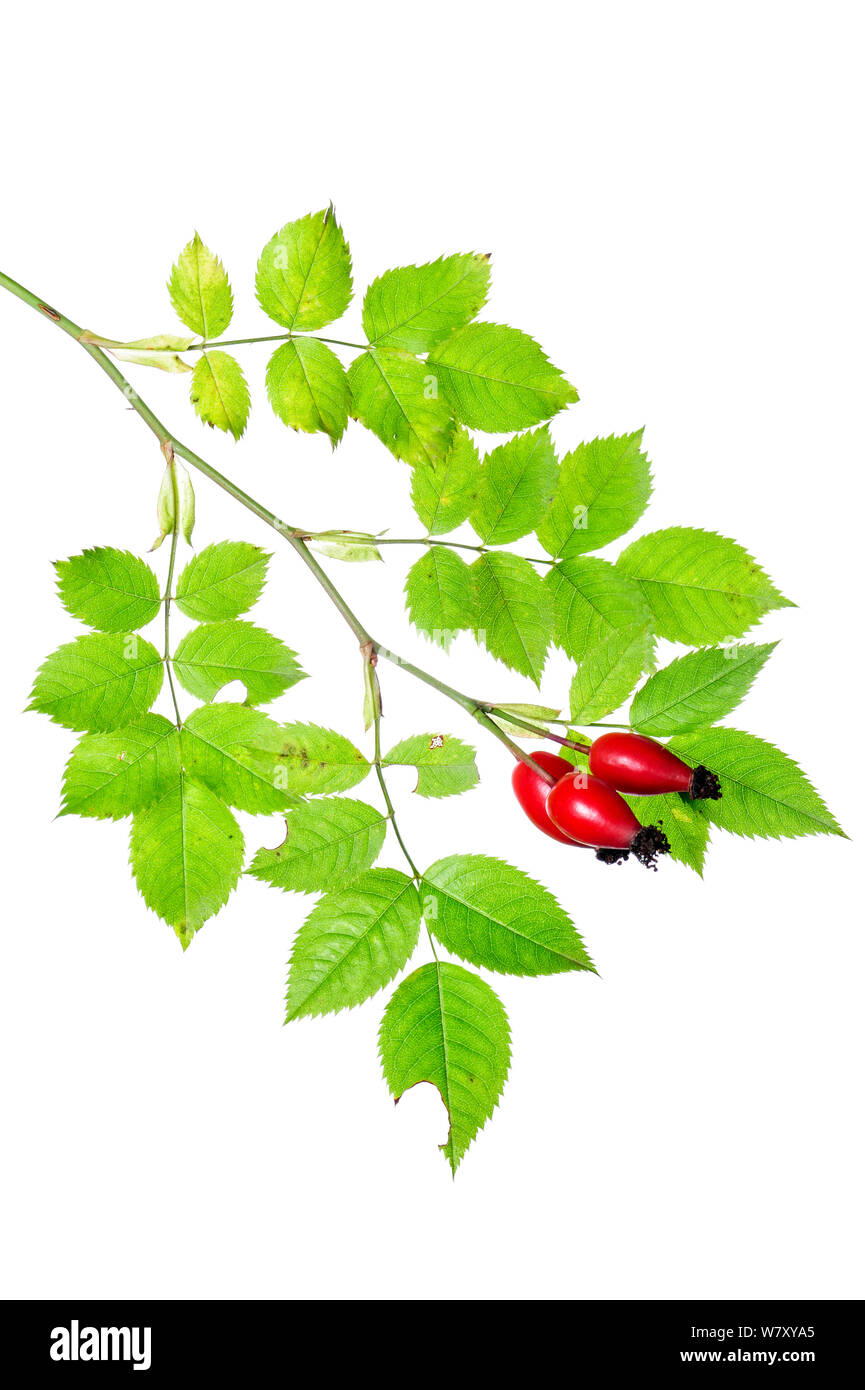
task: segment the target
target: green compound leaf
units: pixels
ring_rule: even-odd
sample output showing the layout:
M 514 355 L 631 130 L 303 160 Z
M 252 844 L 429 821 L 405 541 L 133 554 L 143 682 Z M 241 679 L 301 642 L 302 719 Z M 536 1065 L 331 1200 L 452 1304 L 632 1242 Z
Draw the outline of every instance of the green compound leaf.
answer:
M 352 362 L 348 371 L 352 416 L 372 431 L 397 458 L 413 465 L 424 464 L 441 466 L 454 438 L 455 425 L 447 405 L 439 396 L 436 379 L 425 365 L 413 356 L 396 350 L 376 348 L 366 352 Z
M 544 578 L 544 587 L 552 601 L 554 613 L 554 641 L 569 657 L 578 662 L 585 660 L 597 644 L 602 642 L 613 633 L 635 625 L 648 626 L 652 624 L 652 613 L 637 583 L 611 563 L 592 557 L 565 561 L 552 568 Z
M 552 556 L 566 558 L 597 549 L 627 532 L 645 511 L 651 492 L 651 478 L 647 456 L 641 449 L 642 429 L 626 435 L 598 438 L 580 445 L 562 458 L 559 485 L 553 503 L 537 530 L 538 540 Z
M 539 685 L 553 631 L 553 605 L 548 591 L 529 561 L 507 552 L 482 555 L 471 567 L 477 594 L 477 620 L 476 635 L 490 653 L 511 668 L 529 677 Z
M 270 633 L 247 621 L 230 621 L 199 625 L 185 635 L 178 646 L 173 659 L 175 674 L 185 689 L 202 700 L 210 702 L 227 683 L 238 679 L 246 686 L 248 704 L 255 705 L 272 701 L 306 675 L 297 664 L 296 654 Z
M 718 727 L 675 736 L 667 746 L 692 766 L 703 764 L 720 777 L 722 792 L 721 800 L 699 802 L 700 812 L 712 823 L 732 833 L 748 837 L 780 838 L 822 833 L 843 835 L 841 828 L 798 765 L 773 745 L 755 736 L 735 729 Z
M 645 535 L 630 545 L 617 560 L 620 570 L 637 581 L 654 615 L 655 630 L 661 637 L 694 645 L 708 644 L 741 635 L 768 611 L 794 604 L 783 597 L 745 549 L 724 536 L 698 529 L 675 527 Z
M 385 838 L 387 819 L 365 802 L 341 797 L 329 797 L 300 807 L 287 815 L 285 841 L 275 849 L 259 849 L 247 873 L 282 890 L 309 893 L 342 888 L 372 866 L 381 850 Z
M 489 323 L 477 323 L 458 330 L 430 352 L 428 359 L 457 419 L 469 427 L 490 432 L 509 432 L 541 423 L 578 398 L 577 393 L 531 337 L 511 327 Z
M 724 718 L 741 700 L 778 643 L 774 642 L 760 645 L 736 645 L 723 648 L 708 648 L 689 653 L 676 659 L 649 679 L 634 697 L 630 712 L 630 726 L 648 735 L 663 736 L 702 728 Z
M 654 637 L 646 627 L 638 624 L 612 633 L 594 646 L 579 667 L 572 681 L 570 693 L 571 719 L 578 724 L 590 724 L 617 709 L 631 692 L 641 675 L 652 666 L 654 659 Z
M 413 468 L 411 501 L 419 518 L 430 536 L 437 536 L 452 530 L 467 519 L 475 500 L 481 467 L 477 450 L 472 439 L 461 426 L 455 432 L 450 446 L 443 460 L 434 463 L 424 459 Z
M 302 1016 L 315 1016 L 352 1007 L 366 1000 L 392 980 L 408 961 L 417 943 L 421 916 L 419 895 L 410 877 L 393 869 L 371 869 L 361 875 L 351 886 L 326 895 L 313 909 L 296 937 L 292 953 L 286 1000 L 286 1022 Z
M 270 813 L 297 803 L 298 797 L 285 788 L 286 776 L 281 762 L 284 739 L 282 727 L 258 710 L 239 704 L 222 702 L 198 707 L 187 719 L 180 734 L 184 769 L 229 805 L 252 814 Z
M 275 413 L 288 427 L 310 433 L 323 432 L 329 436 L 334 447 L 344 433 L 347 423 L 350 398 L 348 380 L 340 362 L 327 345 L 317 340 L 299 338 L 283 344 L 271 357 L 266 370 L 266 386 L 268 397 Z
M 161 715 L 150 713 L 130 724 L 111 732 L 85 735 L 78 742 L 66 766 L 63 783 L 63 797 L 60 815 L 70 814 L 107 819 L 119 819 L 145 808 L 160 798 L 177 782 L 180 772 L 180 757 L 176 727 Z
M 150 708 L 160 691 L 163 678 L 162 658 L 151 644 L 135 633 L 83 635 L 57 649 L 41 666 L 35 680 L 27 708 L 44 713 L 64 727 L 82 732 L 105 732 L 133 721 Z
M 221 261 L 204 244 L 196 231 L 192 240 L 186 245 L 172 269 L 168 285 L 172 305 L 181 321 L 204 340 L 215 339 L 225 332 L 231 321 L 233 309 L 232 293 L 227 275 Z
M 498 859 L 480 855 L 456 855 L 436 861 L 422 877 L 423 914 L 436 938 L 452 953 L 476 965 L 509 974 L 537 976 L 572 970 L 595 970 L 571 919 L 549 892 L 523 872 Z
M 424 353 L 448 336 L 452 330 L 463 326 L 473 319 L 486 302 L 490 279 L 489 257 L 485 255 L 465 254 L 445 257 L 424 265 L 401 267 L 386 272 L 369 286 L 364 298 L 362 322 L 367 339 L 371 344 L 394 347 L 413 353 Z
M 481 541 L 489 545 L 507 544 L 533 531 L 546 513 L 555 492 L 558 475 L 558 463 L 548 428 L 544 426 L 536 431 L 516 436 L 486 456 L 479 478 L 476 499 L 470 515 L 471 524 Z
M 182 572 L 177 583 L 175 602 L 180 611 L 196 621 L 210 622 L 236 618 L 249 609 L 259 598 L 264 586 L 270 554 L 247 542 L 226 542 L 211 544 L 191 559 Z
M 383 760 L 383 766 L 409 765 L 417 769 L 418 777 L 415 792 L 422 797 L 439 798 L 461 793 L 475 786 L 480 779 L 475 762 L 475 750 L 451 735 L 439 734 L 419 734 L 403 740 L 393 747 Z
M 250 401 L 249 390 L 240 365 L 234 357 L 222 351 L 212 350 L 202 353 L 195 367 L 190 386 L 190 399 L 198 415 L 205 424 L 231 434 L 237 441 L 245 431 L 249 413 Z
M 160 608 L 160 587 L 155 573 L 144 561 L 130 552 L 102 547 L 85 550 L 79 555 L 55 563 L 60 600 L 69 613 L 89 626 L 104 632 L 128 632 L 144 626 L 155 618 Z
M 441 1146 L 454 1174 L 469 1145 L 491 1116 L 499 1100 L 510 1065 L 510 1036 L 507 1015 L 497 995 L 485 981 L 455 964 L 435 962 L 422 966 L 399 985 L 386 1007 L 379 1034 L 379 1047 L 384 1075 L 390 1091 L 397 1102 L 408 1089 L 421 1082 L 429 1082 L 437 1088 L 448 1112 L 450 1129 L 446 1143 Z
M 290 724 L 282 726 L 282 741 L 279 757 L 287 791 L 303 795 L 322 795 L 351 789 L 366 777 L 370 769 L 370 764 L 361 752 L 345 737 L 333 731 L 315 725 Z
M 437 546 L 432 548 L 412 566 L 407 576 L 405 590 L 409 615 L 414 626 L 447 651 L 458 631 L 477 628 L 477 599 L 474 576 L 469 566 L 452 551 Z
M 698 808 L 698 804 L 677 793 L 668 795 L 650 796 L 624 796 L 642 825 L 660 824 L 669 841 L 671 857 L 689 867 L 701 876 L 709 837 L 709 822 Z
M 267 315 L 289 330 L 308 331 L 323 327 L 341 316 L 349 304 L 352 294 L 351 258 L 347 243 L 330 207 L 285 225 L 263 249 L 257 268 L 256 289 L 258 301 Z
M 157 802 L 133 817 L 130 841 L 130 860 L 137 886 L 148 906 L 173 928 L 185 950 L 196 931 L 225 904 L 241 873 L 243 857 L 243 837 L 234 816 L 210 790 L 182 774 L 171 790 Z

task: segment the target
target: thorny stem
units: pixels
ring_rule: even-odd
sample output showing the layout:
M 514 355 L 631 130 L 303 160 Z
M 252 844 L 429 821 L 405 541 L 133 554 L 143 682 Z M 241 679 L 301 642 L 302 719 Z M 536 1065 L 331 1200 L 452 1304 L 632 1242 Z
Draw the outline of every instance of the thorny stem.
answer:
M 373 639 L 305 544 L 302 530 L 291 526 L 243 490 L 172 434 L 137 393 L 111 357 L 88 339 L 86 331 L 0 270 L 0 285 L 28 305 L 41 313 L 80 345 L 125 396 L 130 405 L 157 438 L 164 452 L 168 450 L 183 459 L 284 538 L 306 566 L 356 637 L 360 646 L 398 666 L 458 704 L 499 740 L 515 758 L 529 766 L 547 781 L 555 780 L 525 753 L 488 717 L 485 704 L 458 691 L 384 647 Z

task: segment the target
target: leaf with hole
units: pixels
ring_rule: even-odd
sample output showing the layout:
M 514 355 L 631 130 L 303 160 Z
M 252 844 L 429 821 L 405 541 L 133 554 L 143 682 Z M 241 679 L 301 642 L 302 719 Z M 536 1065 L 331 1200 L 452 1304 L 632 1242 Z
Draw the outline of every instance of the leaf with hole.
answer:
M 293 651 L 273 635 L 245 620 L 200 624 L 181 639 L 173 659 L 174 671 L 183 687 L 201 700 L 210 701 L 230 682 L 240 680 L 246 688 L 248 703 L 254 705 L 270 702 L 305 676 Z
M 461 793 L 474 787 L 480 781 L 475 761 L 475 750 L 450 734 L 418 734 L 399 742 L 383 758 L 382 765 L 388 767 L 401 765 L 414 767 L 417 771 L 416 793 L 422 797 L 439 798 Z
M 332 795 L 301 806 L 286 816 L 286 837 L 275 849 L 260 848 L 247 871 L 250 875 L 285 891 L 311 893 L 344 887 L 373 865 L 384 843 L 387 819 L 366 802 Z
M 471 1142 L 495 1111 L 510 1066 L 510 1036 L 507 1015 L 494 990 L 475 974 L 448 962 L 432 962 L 421 967 L 400 984 L 387 1005 L 379 1032 L 379 1048 L 385 1080 L 396 1101 L 419 1082 L 429 1082 L 437 1088 L 448 1112 L 449 1130 L 446 1142 L 440 1146 L 454 1174 Z

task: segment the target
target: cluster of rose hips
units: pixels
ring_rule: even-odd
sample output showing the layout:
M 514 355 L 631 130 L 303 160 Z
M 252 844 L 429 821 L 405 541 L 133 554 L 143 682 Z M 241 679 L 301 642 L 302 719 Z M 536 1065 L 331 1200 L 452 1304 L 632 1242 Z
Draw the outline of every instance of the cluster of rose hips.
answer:
M 527 763 L 517 762 L 511 781 L 518 801 L 535 826 L 558 842 L 596 849 L 598 859 L 610 863 L 626 860 L 631 852 L 645 866 L 655 868 L 657 855 L 669 852 L 669 842 L 660 825 L 643 826 L 621 794 L 649 796 L 677 792 L 694 799 L 720 799 L 721 791 L 718 777 L 703 766 L 692 768 L 663 745 L 643 735 L 629 732 L 611 732 L 596 739 L 588 752 L 589 773 L 577 770 L 566 760 L 543 749 L 532 753 L 531 758 L 553 780 L 548 780 Z

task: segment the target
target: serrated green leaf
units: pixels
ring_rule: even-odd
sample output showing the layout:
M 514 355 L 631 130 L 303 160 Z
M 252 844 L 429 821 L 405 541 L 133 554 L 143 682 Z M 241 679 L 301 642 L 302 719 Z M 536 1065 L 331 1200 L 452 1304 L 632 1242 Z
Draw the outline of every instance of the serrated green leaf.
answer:
M 559 718 L 560 709 L 528 703 L 512 703 L 508 704 L 498 704 L 496 708 L 495 721 L 510 736 L 518 738 L 536 738 L 522 726 L 511 722 L 505 716 L 509 714 L 527 722 L 545 724 Z
M 475 759 L 475 750 L 451 735 L 439 734 L 420 734 L 403 740 L 393 747 L 383 759 L 383 766 L 407 765 L 417 768 L 418 776 L 415 792 L 422 797 L 438 798 L 461 793 L 475 786 L 479 780 Z
M 793 604 L 783 597 L 745 549 L 727 537 L 695 528 L 673 527 L 643 536 L 629 546 L 618 558 L 617 566 L 638 583 L 654 615 L 655 632 L 668 639 L 700 646 L 741 635 L 768 611 Z
M 176 726 L 160 715 L 151 713 L 112 732 L 85 735 L 79 740 L 66 766 L 63 783 L 63 797 L 60 815 L 73 814 L 88 817 L 119 819 L 145 808 L 163 796 L 177 781 L 180 771 L 180 757 Z
M 175 601 L 180 611 L 196 621 L 218 621 L 236 618 L 249 609 L 259 598 L 264 586 L 270 555 L 259 547 L 245 542 L 226 542 L 209 545 L 187 563 L 178 580 Z
M 440 546 L 430 548 L 408 571 L 405 589 L 409 616 L 415 627 L 447 651 L 458 631 L 477 628 L 477 596 L 472 571 L 458 555 Z
M 647 627 L 637 624 L 614 632 L 593 646 L 573 677 L 570 692 L 571 717 L 576 724 L 590 724 L 617 709 L 631 692 L 640 676 L 654 663 L 654 639 Z
M 451 331 L 470 322 L 486 302 L 489 284 L 489 256 L 465 254 L 445 257 L 424 265 L 401 267 L 386 272 L 369 286 L 364 298 L 362 322 L 365 333 L 370 344 L 395 347 L 413 353 L 424 353 L 448 336 Z
M 506 1012 L 494 991 L 479 977 L 451 963 L 435 962 L 423 966 L 400 984 L 387 1005 L 380 1028 L 379 1047 L 385 1079 L 397 1102 L 413 1085 L 426 1081 L 437 1087 L 450 1118 L 447 1142 L 441 1146 L 454 1174 L 466 1150 L 495 1110 L 510 1066 L 510 1035 Z
M 341 316 L 349 304 L 352 294 L 351 257 L 347 243 L 331 207 L 286 224 L 266 245 L 259 260 L 256 276 L 256 292 L 259 303 L 267 315 L 288 329 L 299 331 L 309 331 L 323 327 Z
M 258 710 L 239 704 L 220 702 L 199 707 L 190 714 L 181 731 L 181 744 L 184 767 L 189 774 L 205 785 L 231 807 L 254 814 L 270 813 L 297 803 L 298 798 L 285 787 L 287 779 L 282 763 L 284 737 L 282 727 Z
M 540 975 L 572 970 L 595 970 L 582 941 L 568 915 L 549 892 L 523 872 L 498 859 L 480 855 L 456 855 L 436 861 L 424 874 L 421 887 L 424 915 L 434 936 L 452 953 L 470 962 L 496 971 L 518 975 Z
M 550 508 L 537 530 L 538 540 L 550 554 L 558 558 L 566 558 L 603 547 L 629 530 L 645 511 L 652 489 L 648 458 L 641 448 L 643 429 L 626 435 L 598 438 L 580 445 L 562 458 L 557 492 Z
M 128 632 L 144 626 L 155 618 L 160 608 L 160 587 L 155 573 L 143 560 L 129 552 L 106 547 L 87 549 L 79 555 L 55 563 L 60 599 L 69 613 L 89 626 L 105 632 Z
M 275 849 L 259 849 L 247 873 L 282 890 L 308 893 L 334 890 L 345 886 L 374 864 L 384 842 L 388 820 L 366 802 L 340 797 L 327 797 L 298 807 L 286 817 L 286 839 Z
M 249 415 L 250 399 L 249 390 L 240 365 L 234 357 L 222 351 L 210 350 L 202 353 L 195 367 L 190 389 L 190 399 L 198 415 L 206 425 L 231 433 L 236 441 L 244 433 Z
M 334 447 L 342 436 L 347 424 L 350 395 L 347 376 L 339 360 L 327 345 L 315 339 L 298 338 L 281 345 L 269 360 L 266 372 L 266 387 L 269 399 L 276 415 L 289 427 L 311 433 L 324 432 L 329 436 Z
M 160 691 L 163 678 L 162 659 L 154 647 L 136 633 L 100 634 L 83 635 L 57 649 L 38 670 L 27 708 L 44 713 L 62 726 L 81 732 L 105 732 L 131 722 L 150 708 Z
M 290 724 L 282 726 L 282 744 L 280 754 L 280 764 L 284 769 L 286 791 L 303 795 L 320 795 L 349 790 L 365 778 L 370 769 L 370 764 L 361 752 L 345 737 L 333 731 L 315 725 Z
M 669 842 L 670 857 L 686 865 L 702 876 L 709 835 L 709 822 L 697 807 L 703 803 L 696 803 L 677 792 L 669 795 L 651 796 L 624 796 L 641 823 L 645 825 L 660 824 Z
M 364 353 L 351 363 L 348 372 L 352 416 L 372 431 L 397 458 L 414 466 L 420 464 L 441 465 L 454 437 L 455 425 L 448 407 L 439 394 L 435 377 L 423 363 L 411 355 L 392 349 L 376 348 Z
M 635 695 L 630 710 L 631 727 L 649 735 L 662 736 L 701 728 L 725 717 L 741 700 L 778 643 L 700 649 L 678 658 L 652 676 Z
M 431 351 L 428 358 L 457 419 L 469 427 L 491 432 L 509 432 L 541 423 L 578 398 L 577 393 L 531 337 L 511 327 L 490 323 L 475 323 L 458 330 Z
M 596 645 L 617 631 L 636 625 L 649 626 L 652 622 L 652 614 L 638 585 L 609 562 L 594 557 L 569 560 L 554 566 L 543 579 L 544 586 L 553 604 L 554 616 L 554 641 L 574 660 L 580 662 L 586 659 Z
M 130 841 L 130 860 L 137 885 L 147 905 L 174 929 L 185 950 L 196 931 L 225 904 L 240 875 L 243 857 L 243 837 L 234 816 L 210 790 L 182 774 L 172 789 L 158 801 L 133 817 Z
M 476 636 L 489 652 L 511 668 L 529 677 L 539 685 L 553 631 L 553 606 L 549 595 L 537 573 L 527 560 L 506 552 L 483 554 L 471 567 L 477 595 Z
M 431 462 L 423 459 L 415 465 L 412 477 L 412 503 L 419 518 L 430 536 L 437 536 L 452 530 L 467 519 L 475 499 L 480 471 L 480 463 L 477 450 L 471 437 L 462 427 L 458 427 L 443 461 Z
M 273 635 L 247 621 L 236 621 L 202 624 L 185 635 L 177 647 L 173 660 L 175 674 L 186 690 L 204 701 L 211 701 L 221 689 L 232 681 L 239 680 L 246 686 L 247 704 L 256 705 L 270 702 L 306 675 L 296 662 L 296 654 Z
M 286 1000 L 286 1020 L 343 1010 L 361 1003 L 389 983 L 408 961 L 417 943 L 421 916 L 419 895 L 411 879 L 394 869 L 374 869 L 366 871 L 347 888 L 327 894 L 314 908 L 297 935 L 292 952 Z
M 172 269 L 168 285 L 171 302 L 179 318 L 204 340 L 212 340 L 224 333 L 231 321 L 233 309 L 232 293 L 226 272 L 219 258 L 206 247 L 197 233 L 183 250 Z
M 697 802 L 700 811 L 710 822 L 732 833 L 748 837 L 779 838 L 821 833 L 843 835 L 841 828 L 798 765 L 773 745 L 751 734 L 724 727 L 715 727 L 673 737 L 667 746 L 692 766 L 704 765 L 720 777 L 722 798 Z
M 469 519 L 480 540 L 489 545 L 507 544 L 533 531 L 547 511 L 556 489 L 558 463 L 548 428 L 543 428 L 516 436 L 486 456 L 479 476 L 476 499 Z

